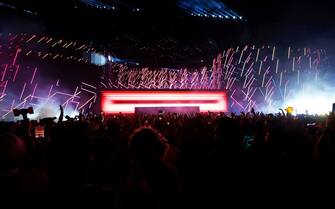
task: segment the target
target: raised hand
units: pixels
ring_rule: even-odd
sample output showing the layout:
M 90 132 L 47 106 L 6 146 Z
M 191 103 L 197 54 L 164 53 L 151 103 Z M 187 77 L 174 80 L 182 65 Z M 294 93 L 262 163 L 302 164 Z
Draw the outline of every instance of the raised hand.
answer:
M 64 110 L 62 106 L 63 105 L 59 105 L 60 109 L 60 113 L 58 121 L 58 123 L 61 123 L 63 120 L 64 114 Z
M 59 105 L 61 113 L 65 112 L 64 111 L 62 105 Z

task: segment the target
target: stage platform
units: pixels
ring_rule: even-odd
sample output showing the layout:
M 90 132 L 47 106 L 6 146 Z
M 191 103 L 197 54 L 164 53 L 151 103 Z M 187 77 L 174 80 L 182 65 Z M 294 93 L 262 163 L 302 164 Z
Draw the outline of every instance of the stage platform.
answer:
M 143 110 L 154 113 L 160 110 L 164 111 L 164 107 L 167 112 L 182 112 L 183 108 L 186 112 L 191 110 L 193 111 L 198 110 L 198 112 L 227 112 L 228 110 L 227 103 L 228 105 L 226 91 L 222 90 L 211 91 L 207 90 L 132 90 L 106 90 L 101 92 L 101 110 L 106 114 L 128 113 L 133 114 L 139 110 Z

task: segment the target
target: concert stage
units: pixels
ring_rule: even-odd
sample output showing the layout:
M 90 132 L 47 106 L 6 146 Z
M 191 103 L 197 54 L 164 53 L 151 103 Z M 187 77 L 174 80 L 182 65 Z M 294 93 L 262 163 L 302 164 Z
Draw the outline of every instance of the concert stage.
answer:
M 194 91 L 190 90 L 110 90 L 101 92 L 101 110 L 106 114 L 129 113 L 131 114 L 139 112 L 153 114 L 163 112 L 177 112 L 181 113 L 200 112 L 202 113 L 207 112 L 228 112 L 228 105 L 226 91 L 216 90 L 218 91 L 198 90 Z

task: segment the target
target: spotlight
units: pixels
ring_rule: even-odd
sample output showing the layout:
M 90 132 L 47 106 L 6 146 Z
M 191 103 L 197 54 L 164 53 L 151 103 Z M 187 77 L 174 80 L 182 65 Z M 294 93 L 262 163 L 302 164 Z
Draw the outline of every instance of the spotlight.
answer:
M 241 16 L 238 18 L 242 20 L 244 18 Z
M 233 16 L 233 19 L 236 19 L 236 16 Z
M 222 15 L 219 15 L 219 18 L 222 18 Z
M 107 59 L 104 55 L 97 53 L 91 53 L 89 58 L 90 58 L 91 65 L 92 64 L 99 66 L 102 66 L 106 64 L 107 62 L 108 56 Z
M 288 107 L 284 110 L 286 110 L 287 114 L 293 114 L 294 110 L 294 108 L 292 107 Z
M 224 17 L 227 19 L 230 17 L 227 15 Z
M 140 9 L 139 8 L 136 9 L 139 13 Z
M 115 10 L 115 7 L 113 5 L 112 9 Z
M 108 57 L 108 61 L 112 61 L 112 58 L 109 54 Z
M 294 97 L 288 99 L 284 104 L 286 106 L 290 106 L 295 107 L 296 113 L 299 114 L 303 114 L 305 113 L 307 109 L 310 114 L 324 114 L 329 113 L 330 109 L 331 111 L 331 106 L 328 104 L 332 104 L 334 97 L 331 93 L 317 88 L 316 86 L 305 86 L 306 90 L 305 89 L 306 93 L 308 89 L 309 94 L 307 94 L 303 92 L 296 92 Z

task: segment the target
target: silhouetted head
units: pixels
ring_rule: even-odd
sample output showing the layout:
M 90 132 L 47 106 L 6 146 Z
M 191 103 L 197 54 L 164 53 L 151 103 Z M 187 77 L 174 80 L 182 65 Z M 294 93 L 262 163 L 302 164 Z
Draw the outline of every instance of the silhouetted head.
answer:
M 12 134 L 8 133 L 5 133 L 0 135 L 0 160 L 1 170 L 5 170 L 17 167 L 22 159 L 26 153 L 26 145 L 24 141 L 20 138 Z
M 141 165 L 152 165 L 161 162 L 162 157 L 164 154 L 165 150 L 164 141 L 163 139 L 157 131 L 149 127 L 145 127 L 139 129 L 134 132 L 130 138 L 129 149 L 132 157 L 134 161 L 135 162 Z
M 227 150 L 233 152 L 235 152 L 239 150 L 241 145 L 241 130 L 238 123 L 233 119 L 232 118 L 224 117 L 225 118 L 220 118 L 217 123 L 217 128 L 216 132 L 222 146 Z

